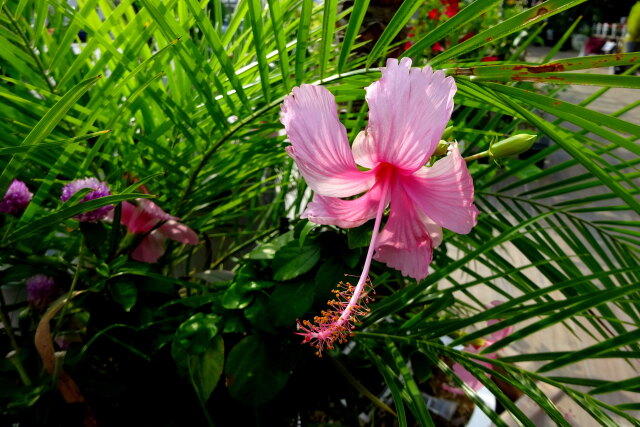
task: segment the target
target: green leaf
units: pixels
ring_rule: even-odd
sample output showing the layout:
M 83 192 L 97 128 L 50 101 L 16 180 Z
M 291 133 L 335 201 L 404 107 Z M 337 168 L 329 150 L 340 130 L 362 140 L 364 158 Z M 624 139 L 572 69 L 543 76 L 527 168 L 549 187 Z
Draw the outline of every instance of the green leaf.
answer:
M 404 388 L 408 392 L 410 399 L 409 406 L 413 414 L 421 426 L 435 426 L 427 408 L 426 401 L 422 395 L 410 371 L 406 362 L 395 344 L 390 339 L 386 343 L 387 350 L 390 354 L 391 358 L 395 365 L 395 369 L 402 377 Z
M 372 234 L 372 228 L 371 224 L 367 223 L 361 226 L 347 230 L 348 243 L 348 247 L 352 249 L 368 247 L 371 240 Z
M 253 295 L 249 294 L 246 289 L 244 289 L 242 284 L 235 282 L 224 292 L 221 303 L 222 307 L 229 309 L 243 309 L 249 305 L 253 299 Z
M 5 244 L 9 244 L 15 241 L 23 239 L 30 236 L 41 229 L 58 224 L 64 219 L 87 212 L 94 210 L 101 207 L 127 200 L 132 200 L 138 198 L 153 198 L 153 196 L 146 194 L 131 193 L 127 194 L 123 194 L 107 196 L 88 201 L 82 202 L 74 206 L 66 207 L 59 211 L 47 215 L 18 228 L 8 238 Z
M 369 0 L 355 0 L 354 2 L 352 11 L 348 21 L 347 29 L 346 29 L 338 62 L 338 72 L 342 72 L 345 67 L 355 40 L 358 35 L 360 29 L 369 5 Z
M 271 98 L 271 93 L 269 85 L 268 66 L 266 56 L 266 52 L 264 51 L 263 32 L 263 26 L 261 14 L 262 9 L 260 0 L 245 0 L 248 2 L 251 27 L 254 39 L 255 53 L 258 63 L 258 68 L 260 76 L 260 81 L 264 97 L 268 103 Z
M 215 388 L 223 371 L 224 361 L 224 342 L 221 335 L 217 335 L 211 340 L 209 345 L 203 353 L 195 355 L 189 355 L 187 361 L 188 369 L 192 385 L 203 402 L 206 402 Z
M 273 323 L 278 327 L 292 327 L 297 319 L 301 317 L 310 309 L 314 299 L 314 282 L 307 281 L 300 283 L 281 283 L 277 285 L 270 297 L 267 309 L 272 314 Z
M 302 0 L 301 13 L 298 26 L 296 49 L 295 69 L 296 79 L 296 84 L 299 85 L 305 81 L 304 65 L 307 54 L 307 49 L 309 37 L 311 16 L 313 4 L 313 0 Z
M 274 279 L 278 281 L 283 281 L 292 279 L 311 270 L 320 259 L 320 248 L 314 242 L 308 241 L 304 245 L 300 246 L 297 242 L 291 242 L 279 249 L 274 258 L 273 263 Z
M 95 84 L 102 76 L 97 76 L 83 81 L 75 86 L 69 91 L 45 114 L 22 142 L 21 146 L 28 146 L 38 144 L 46 138 L 66 115 L 69 110 L 89 88 Z M 25 160 L 24 156 L 15 154 L 5 167 L 0 177 L 0 194 L 4 194 L 9 186 L 11 180 L 22 166 Z
M 248 258 L 257 260 L 260 259 L 273 259 L 278 251 L 285 245 L 290 242 L 294 239 L 294 234 L 292 230 L 271 240 L 267 242 L 259 244 L 258 247 L 251 252 L 247 256 Z
M 251 335 L 240 341 L 231 351 L 228 356 L 225 371 L 227 378 L 227 385 L 230 395 L 235 399 L 246 405 L 259 406 L 274 398 L 285 385 L 289 376 L 290 362 L 287 357 L 281 358 L 281 353 L 277 349 L 269 348 L 265 342 L 256 335 Z
M 320 72 L 320 79 L 323 79 L 328 68 L 330 56 L 330 51 L 334 38 L 337 4 L 337 0 L 327 0 L 324 2 L 322 28 L 322 35 L 320 47 L 320 56 L 319 60 Z
M 211 347 L 213 338 L 218 334 L 218 326 L 221 320 L 219 316 L 211 314 L 206 315 L 202 313 L 197 313 L 182 323 L 176 331 L 173 341 L 172 348 L 172 356 L 179 366 L 185 366 L 189 363 L 187 358 L 192 355 L 203 355 Z
M 125 311 L 128 312 L 134 307 L 138 299 L 138 291 L 136 285 L 132 280 L 122 279 L 118 279 L 114 281 L 110 281 L 109 286 L 112 295 L 115 301 L 120 304 Z

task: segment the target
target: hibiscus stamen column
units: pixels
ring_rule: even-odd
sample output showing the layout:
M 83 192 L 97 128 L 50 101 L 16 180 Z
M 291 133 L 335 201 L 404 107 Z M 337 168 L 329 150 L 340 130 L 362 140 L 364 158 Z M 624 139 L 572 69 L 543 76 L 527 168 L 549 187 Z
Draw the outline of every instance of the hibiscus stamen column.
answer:
M 321 316 L 316 316 L 313 323 L 307 320 L 298 323 L 300 330 L 298 334 L 304 336 L 304 343 L 309 343 L 317 348 L 316 354 L 320 357 L 324 349 L 333 349 L 333 342 L 344 343 L 351 334 L 357 317 L 367 314 L 369 310 L 366 304 L 371 299 L 368 295 L 369 291 L 364 289 L 367 287 L 371 288 L 371 283 L 368 275 L 375 250 L 382 219 L 387 202 L 387 194 L 391 177 L 387 173 L 382 186 L 382 192 L 377 209 L 373 231 L 362 272 L 355 287 L 349 283 L 340 282 L 337 290 L 333 291 L 335 299 L 328 301 L 329 309 L 322 311 Z

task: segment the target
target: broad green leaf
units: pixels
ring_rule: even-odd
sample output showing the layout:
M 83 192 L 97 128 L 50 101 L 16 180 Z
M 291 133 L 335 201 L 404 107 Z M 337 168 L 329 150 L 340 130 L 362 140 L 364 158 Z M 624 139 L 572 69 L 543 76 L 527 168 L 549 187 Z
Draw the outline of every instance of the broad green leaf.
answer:
M 301 246 L 295 241 L 287 244 L 278 250 L 273 260 L 274 279 L 278 281 L 283 281 L 293 279 L 307 272 L 314 267 L 320 258 L 320 247 L 316 245 L 313 241 L 307 241 Z
M 188 356 L 187 362 L 191 383 L 203 402 L 206 402 L 215 388 L 223 371 L 224 361 L 224 341 L 221 335 L 216 335 L 210 343 L 204 353 Z
M 259 406 L 274 398 L 285 385 L 289 376 L 289 360 L 279 357 L 279 350 L 269 348 L 266 342 L 255 335 L 250 335 L 234 346 L 228 356 L 225 369 L 227 387 L 231 396 L 246 405 Z

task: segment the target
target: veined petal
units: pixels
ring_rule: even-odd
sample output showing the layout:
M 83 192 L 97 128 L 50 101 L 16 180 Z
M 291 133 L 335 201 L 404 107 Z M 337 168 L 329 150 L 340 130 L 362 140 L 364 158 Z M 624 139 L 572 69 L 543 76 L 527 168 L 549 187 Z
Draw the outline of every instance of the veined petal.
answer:
M 192 245 L 197 245 L 199 240 L 197 234 L 189 227 L 174 220 L 169 220 L 164 224 L 157 229 L 165 236 L 171 239 L 182 243 Z
M 400 184 L 396 183 L 391 194 L 391 212 L 388 220 L 378 239 L 376 252 L 374 259 L 400 271 L 404 275 L 414 278 L 419 281 L 428 276 L 428 267 L 432 259 L 432 250 L 442 242 L 442 229 L 418 210 Z
M 477 222 L 478 211 L 473 202 L 474 198 L 474 190 L 473 181 L 468 171 L 466 164 L 455 144 L 447 156 L 439 160 L 431 167 L 423 167 L 410 176 L 402 177 L 404 188 L 412 200 L 428 216 L 441 226 L 461 234 L 467 234 Z
M 457 89 L 453 78 L 447 76 L 441 71 L 433 72 L 431 68 L 411 68 L 411 59 L 403 58 L 399 63 L 397 59 L 388 59 L 386 68 L 381 68 L 382 78 L 366 88 L 366 99 L 370 109 L 367 131 L 371 136 L 360 142 L 358 149 L 358 160 L 360 164 L 375 164 L 379 162 L 387 162 L 409 172 L 413 172 L 425 164 L 434 151 L 450 117 L 453 107 L 453 97 Z
M 331 225 L 335 225 L 342 228 L 351 228 L 358 227 L 376 216 L 376 211 L 382 196 L 383 184 L 378 181 L 369 191 L 357 199 L 349 200 L 345 200 L 338 198 L 322 196 L 316 193 L 313 200 L 308 206 L 302 217 L 307 218 L 312 222 L 319 224 Z
M 339 121 L 334 96 L 324 87 L 312 85 L 302 85 L 293 89 L 292 94 L 286 97 L 282 106 L 281 120 L 292 145 L 287 147 L 287 151 L 295 161 L 307 183 L 316 193 L 331 197 L 349 197 L 364 192 L 372 186 L 374 179 L 373 175 L 361 172 L 356 166 L 349 144 L 345 127 Z
M 376 166 L 376 153 L 372 135 L 365 130 L 358 133 L 352 145 L 352 149 L 355 161 L 359 165 L 367 168 L 372 169 Z

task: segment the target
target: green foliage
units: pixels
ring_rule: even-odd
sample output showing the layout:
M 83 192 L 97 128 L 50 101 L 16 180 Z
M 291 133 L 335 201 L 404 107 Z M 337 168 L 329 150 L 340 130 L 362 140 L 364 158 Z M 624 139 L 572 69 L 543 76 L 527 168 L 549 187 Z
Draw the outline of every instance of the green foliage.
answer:
M 61 425 L 95 416 L 102 425 L 121 423 L 125 413 L 132 424 L 184 425 L 310 421 L 316 409 L 345 425 L 354 425 L 361 413 L 372 415 L 376 424 L 435 425 L 438 419 L 428 411 L 423 398 L 437 376 L 458 387 L 498 426 L 505 421 L 452 372 L 456 362 L 476 376 L 519 425 L 533 423 L 491 378 L 499 379 L 529 397 L 557 424 L 567 425 L 559 408 L 544 394 L 543 385 L 558 388 L 601 425 L 636 424 L 637 403 L 609 404 L 600 396 L 615 392 L 638 393 L 637 379 L 586 378 L 550 371 L 593 359 L 638 362 L 639 294 L 638 173 L 640 127 L 619 117 L 639 105 L 634 99 L 621 99 L 618 112 L 604 115 L 588 106 L 612 87 L 640 88 L 632 69 L 622 76 L 582 72 L 604 66 L 635 66 L 639 57 L 635 53 L 565 59 L 533 64 L 520 59 L 547 19 L 585 0 L 550 0 L 529 9 L 494 0 L 469 1 L 456 15 L 427 21 L 433 2 L 404 1 L 375 41 L 359 37 L 370 11 L 369 2 L 241 0 L 233 11 L 218 1 L 86 0 L 75 9 L 63 1 L 25 1 L 0 3 L 0 165 L 0 194 L 16 178 L 25 182 L 34 196 L 25 213 L 0 217 L 0 281 L 7 293 L 1 300 L 3 352 L 18 351 L 0 364 L 0 405 L 4 419 L 20 424 Z M 452 75 L 458 86 L 448 139 L 460 141 L 466 157 L 484 152 L 511 135 L 534 134 L 550 143 L 526 157 L 501 159 L 501 166 L 470 162 L 480 223 L 467 236 L 446 232 L 444 244 L 435 251 L 431 274 L 418 284 L 375 262 L 370 274 L 377 298 L 351 342 L 318 359 L 296 334 L 296 319 L 310 319 L 324 309 L 336 283 L 360 271 L 371 224 L 347 231 L 299 220 L 311 196 L 284 149 L 286 143 L 278 115 L 280 103 L 295 84 L 323 84 L 337 96 L 340 117 L 352 139 L 368 122 L 363 89 L 380 77 L 376 66 L 405 42 L 402 33 L 415 17 L 429 26 L 414 28 L 413 45 L 401 54 Z M 33 344 L 33 333 L 42 313 L 7 292 L 24 288 L 24 281 L 38 272 L 52 276 L 64 294 L 81 290 L 51 323 L 56 350 L 67 349 L 59 366 L 73 378 L 91 408 L 64 405 Z M 164 255 L 153 265 L 136 261 L 130 256 L 148 234 L 132 235 L 120 223 L 124 203 L 149 199 L 197 233 L 199 245 L 163 241 Z M 581 348 L 490 358 L 490 354 L 552 327 L 592 338 Z M 59 191 L 68 181 L 94 176 L 108 183 L 113 195 L 82 203 L 83 192 L 62 204 Z M 576 105 L 557 98 L 565 85 L 595 85 L 603 88 Z M 487 337 L 510 324 L 516 332 L 476 353 L 454 347 Z M 108 205 L 115 205 L 112 220 L 81 225 L 72 217 Z M 504 303 L 488 309 L 479 290 L 496 292 Z M 488 55 L 500 55 L 499 62 L 481 62 Z M 446 335 L 454 340 L 451 346 L 439 341 Z M 394 404 L 380 400 L 389 393 Z

